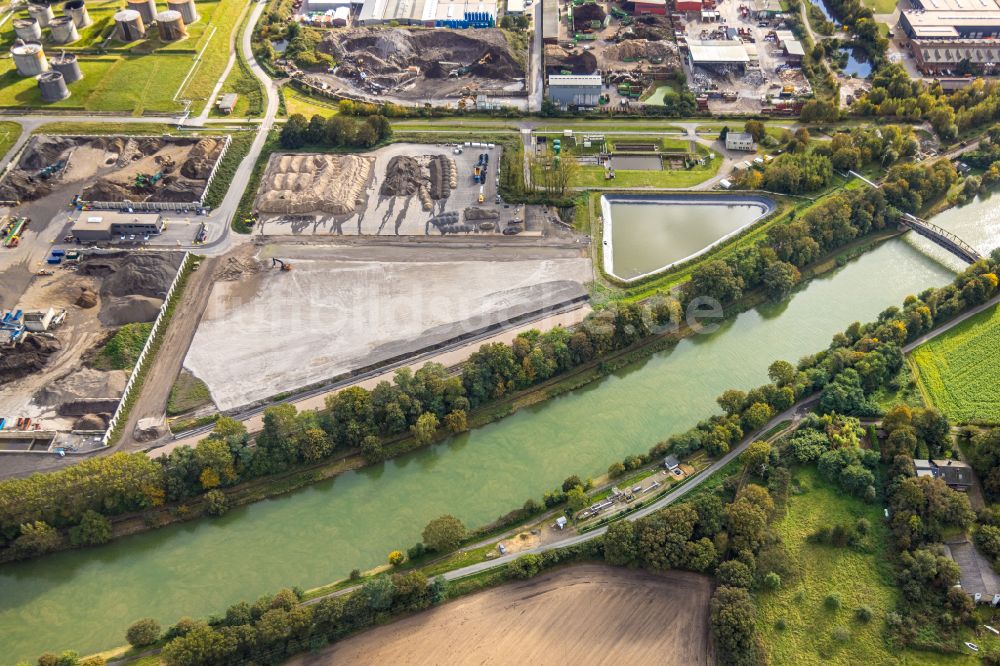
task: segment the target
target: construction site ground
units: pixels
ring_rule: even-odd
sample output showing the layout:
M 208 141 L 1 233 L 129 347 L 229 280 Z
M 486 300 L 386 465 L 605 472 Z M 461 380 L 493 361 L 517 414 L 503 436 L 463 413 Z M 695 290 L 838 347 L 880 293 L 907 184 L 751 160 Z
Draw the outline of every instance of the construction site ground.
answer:
M 689 86 L 697 93 L 702 90 L 707 92 L 713 84 L 718 91 L 735 91 L 739 98 L 735 101 L 729 102 L 709 96 L 709 111 L 715 115 L 758 113 L 764 105 L 761 101 L 764 96 L 769 94 L 777 98 L 784 86 L 791 85 L 800 91 L 809 90 L 809 84 L 800 69 L 792 68 L 779 72 L 778 68 L 787 62 L 781 50 L 774 41 L 765 41 L 764 37 L 771 31 L 779 28 L 779 22 L 771 20 L 768 27 L 759 27 L 757 19 L 741 17 L 739 8 L 741 3 L 734 0 L 718 3 L 717 10 L 722 20 L 704 22 L 697 16 L 692 15 L 691 20 L 687 21 L 684 32 L 688 39 L 722 39 L 712 36 L 712 32 L 726 27 L 748 29 L 753 39 L 744 43 L 756 45 L 759 62 L 759 70 L 751 68 L 744 74 L 735 73 L 724 74 L 701 67 L 692 68 L 685 58 L 685 69 Z M 787 25 L 781 24 L 780 29 L 787 29 Z
M 66 311 L 65 323 L 44 333 L 28 333 L 25 340 L 15 347 L 0 349 L 0 415 L 13 424 L 17 418 L 29 417 L 43 429 L 65 432 L 75 429 L 102 431 L 125 387 L 129 373 L 125 370 L 101 370 L 90 367 L 88 361 L 122 324 L 154 321 L 162 301 L 157 295 L 166 292 L 176 273 L 181 258 L 179 253 L 147 253 L 140 255 L 115 255 L 85 258 L 78 268 L 56 268 L 51 275 L 35 276 L 11 309 Z
M 456 223 L 475 227 L 472 231 L 460 231 L 457 235 L 492 238 L 501 233 L 512 220 L 524 218 L 520 207 L 496 202 L 498 170 L 502 151 L 499 147 L 394 143 L 371 153 L 361 154 L 320 156 L 328 161 L 318 168 L 312 164 L 299 165 L 295 179 L 312 174 L 316 177 L 311 182 L 290 184 L 290 175 L 276 173 L 278 164 L 285 155 L 274 155 L 262 181 L 256 204 L 259 222 L 256 230 L 267 236 L 302 235 L 357 235 L 410 236 L 441 235 L 441 230 L 430 220 L 457 213 Z M 454 188 L 445 188 L 445 198 L 432 200 L 430 211 L 424 207 L 428 200 L 418 191 L 403 195 L 388 195 L 385 191 L 400 191 L 385 182 L 390 168 L 402 168 L 400 159 L 415 158 L 423 164 L 435 156 L 453 161 L 456 169 Z M 367 175 L 359 180 L 356 197 L 324 183 L 319 175 L 323 169 L 335 167 L 344 170 L 343 179 L 356 178 L 367 168 Z M 291 188 L 282 194 L 293 213 L 266 213 L 259 210 L 270 197 L 267 190 L 278 187 Z M 300 211 L 295 198 L 307 199 L 330 210 L 350 207 L 350 212 L 341 214 L 318 211 Z M 485 181 L 481 186 L 473 180 L 473 170 L 483 153 L 489 156 Z M 424 168 L 411 176 L 426 190 L 431 187 Z M 351 160 L 355 171 L 351 174 L 340 161 Z M 493 222 L 493 228 L 487 231 L 480 228 L 482 222 Z M 479 219 L 472 220 L 467 209 L 475 209 Z M 282 201 L 270 201 L 267 207 L 272 206 Z M 524 233 L 532 233 L 530 226 Z
M 517 53 L 500 29 L 475 29 L 459 30 L 439 28 L 364 27 L 330 32 L 317 48 L 333 56 L 335 64 L 331 71 L 305 74 L 306 82 L 326 89 L 343 92 L 349 97 L 360 97 L 411 105 L 415 102 L 454 106 L 463 98 L 476 94 L 486 95 L 497 104 L 524 108 L 526 103 L 526 53 Z
M 224 139 L 220 137 L 137 137 L 115 136 L 79 137 L 52 135 L 37 135 L 27 143 L 14 165 L 0 181 L 0 200 L 32 202 L 57 192 L 68 205 L 78 193 L 85 201 L 108 202 L 123 201 L 189 203 L 199 201 L 207 186 L 208 179 L 223 150 Z
M 587 249 L 577 242 L 527 246 L 521 243 L 469 244 L 453 238 L 454 243 L 412 246 L 393 244 L 275 244 L 262 246 L 256 258 L 221 264 L 205 313 L 183 366 L 208 385 L 215 403 L 223 411 L 241 407 L 286 392 L 326 381 L 350 371 L 399 358 L 511 319 L 586 296 L 583 285 L 594 277 Z M 292 265 L 290 272 L 272 266 L 272 256 Z

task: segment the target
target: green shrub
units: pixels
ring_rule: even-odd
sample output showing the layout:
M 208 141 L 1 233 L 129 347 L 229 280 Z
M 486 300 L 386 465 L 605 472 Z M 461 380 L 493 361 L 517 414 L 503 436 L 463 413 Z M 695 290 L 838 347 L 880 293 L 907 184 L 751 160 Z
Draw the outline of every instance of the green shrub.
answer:
M 824 605 L 828 610 L 833 611 L 838 610 L 841 606 L 841 601 L 838 595 L 834 594 L 831 594 L 826 597 L 824 601 Z
M 159 638 L 161 632 L 161 628 L 158 622 L 152 618 L 144 618 L 135 622 L 127 629 L 126 638 L 129 644 L 134 647 L 142 647 L 150 645 L 156 642 Z

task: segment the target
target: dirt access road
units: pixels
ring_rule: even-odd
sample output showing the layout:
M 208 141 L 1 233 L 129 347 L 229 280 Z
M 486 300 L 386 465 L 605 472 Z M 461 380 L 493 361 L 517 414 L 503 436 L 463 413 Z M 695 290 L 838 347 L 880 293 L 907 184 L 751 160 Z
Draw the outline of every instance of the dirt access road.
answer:
M 202 260 L 199 267 L 191 274 L 164 334 L 163 340 L 146 375 L 137 399 L 130 412 L 122 433 L 119 450 L 132 451 L 148 448 L 151 443 L 136 441 L 135 428 L 141 419 L 164 417 L 170 391 L 181 369 L 183 362 L 207 305 L 214 281 L 214 274 L 219 258 L 212 257 Z
M 409 665 L 476 664 L 649 664 L 706 665 L 714 662 L 709 636 L 709 602 L 713 586 L 709 577 L 675 570 L 661 574 L 588 564 L 570 567 L 468 596 L 353 637 L 318 653 L 301 655 L 287 663 L 296 666 L 322 666 L 345 663 L 405 663 Z

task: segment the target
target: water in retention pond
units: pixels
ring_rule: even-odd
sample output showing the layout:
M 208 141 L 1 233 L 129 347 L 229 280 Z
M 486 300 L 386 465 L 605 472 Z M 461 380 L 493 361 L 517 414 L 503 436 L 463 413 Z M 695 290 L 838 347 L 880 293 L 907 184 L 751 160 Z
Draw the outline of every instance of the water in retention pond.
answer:
M 452 512 L 469 525 L 482 524 L 559 484 L 568 474 L 597 475 L 609 464 L 688 427 L 716 409 L 713 398 L 729 387 L 752 387 L 766 381 L 766 367 L 776 358 L 795 360 L 827 345 L 832 335 L 854 320 L 866 321 L 911 293 L 948 281 L 960 265 L 918 237 L 890 241 L 835 272 L 816 279 L 785 302 L 755 309 L 725 323 L 717 333 L 683 341 L 673 351 L 662 353 L 586 387 L 440 445 L 276 499 L 237 509 L 222 518 L 169 527 L 94 549 L 59 554 L 37 561 L 0 567 L 0 664 L 33 658 L 45 650 L 75 649 L 83 653 L 122 644 L 125 627 L 136 619 L 150 615 L 166 625 L 183 615 L 200 616 L 223 611 L 228 604 L 289 586 L 312 587 L 344 576 L 352 569 L 382 563 L 389 550 L 416 542 L 425 523 L 439 515 Z M 935 219 L 986 251 L 1000 232 L 1000 222 L 988 205 L 977 204 Z

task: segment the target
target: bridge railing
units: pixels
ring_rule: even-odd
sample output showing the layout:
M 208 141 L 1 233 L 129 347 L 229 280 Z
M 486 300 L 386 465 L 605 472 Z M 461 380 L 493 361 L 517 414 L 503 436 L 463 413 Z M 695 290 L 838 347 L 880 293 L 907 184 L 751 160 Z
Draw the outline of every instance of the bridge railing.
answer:
M 977 258 L 982 258 L 981 253 L 973 247 L 956 235 L 930 222 L 921 219 L 907 213 L 903 213 L 902 219 L 907 226 L 916 227 L 920 227 L 929 232 L 940 237 L 948 240 L 971 257 Z

